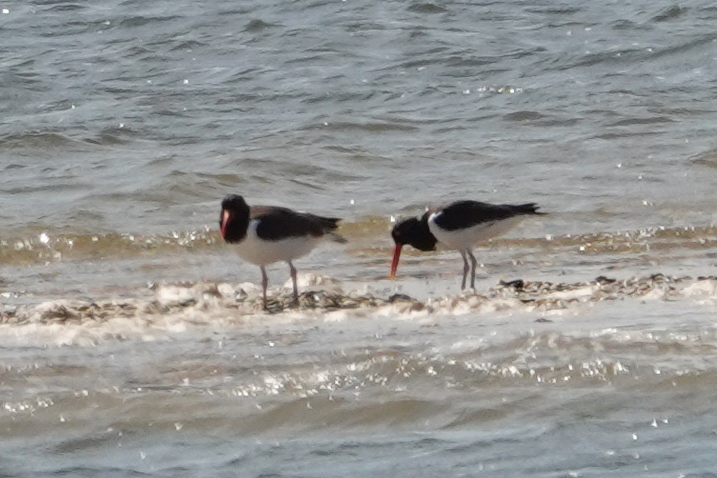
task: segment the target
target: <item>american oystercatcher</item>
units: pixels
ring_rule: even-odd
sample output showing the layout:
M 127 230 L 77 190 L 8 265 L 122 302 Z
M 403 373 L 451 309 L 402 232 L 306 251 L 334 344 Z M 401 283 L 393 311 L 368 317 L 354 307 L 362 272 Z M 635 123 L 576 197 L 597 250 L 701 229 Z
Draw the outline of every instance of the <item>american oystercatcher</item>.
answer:
M 471 288 L 475 288 L 475 272 L 477 261 L 472 252 L 473 244 L 498 236 L 512 227 L 526 215 L 542 215 L 535 203 L 516 205 L 505 204 L 496 205 L 470 200 L 460 200 L 441 207 L 430 209 L 421 216 L 405 220 L 395 225 L 392 230 L 392 236 L 396 245 L 391 266 L 390 278 L 395 278 L 401 252 L 403 245 L 408 244 L 422 251 L 435 251 L 438 244 L 445 248 L 459 251 L 464 261 L 463 277 L 461 289 L 465 289 L 467 274 L 471 271 Z M 472 268 L 468 266 L 468 258 L 470 258 Z
M 268 278 L 264 266 L 279 261 L 284 261 L 288 263 L 293 284 L 294 301 L 298 304 L 298 296 L 296 270 L 292 263 L 294 259 L 308 254 L 322 238 L 328 237 L 337 242 L 347 242 L 344 238 L 334 232 L 338 226 L 339 218 L 324 217 L 306 213 L 297 212 L 287 208 L 270 206 L 248 206 L 243 197 L 238 195 L 228 195 L 221 203 L 220 229 L 223 239 L 228 243 L 237 245 L 236 251 L 240 257 L 246 261 L 259 266 L 262 274 L 263 306 L 267 309 L 267 294 Z

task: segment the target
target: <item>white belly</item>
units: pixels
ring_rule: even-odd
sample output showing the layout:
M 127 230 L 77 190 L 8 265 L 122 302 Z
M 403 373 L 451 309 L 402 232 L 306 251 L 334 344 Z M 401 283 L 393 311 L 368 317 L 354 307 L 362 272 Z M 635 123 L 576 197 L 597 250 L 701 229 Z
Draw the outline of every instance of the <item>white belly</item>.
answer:
M 446 231 L 438 227 L 433 220 L 437 214 L 432 214 L 428 220 L 428 226 L 430 231 L 443 246 L 449 249 L 459 250 L 466 250 L 471 248 L 475 244 L 498 236 L 506 232 L 520 222 L 521 218 L 517 216 L 512 218 L 496 221 L 487 222 L 478 224 L 469 228 L 452 231 Z
M 261 266 L 273 263 L 279 261 L 289 261 L 308 254 L 322 238 L 310 236 L 293 237 L 281 240 L 270 241 L 257 238 L 256 231 L 257 222 L 251 219 L 245 239 L 235 246 L 237 254 L 244 260 L 253 264 Z

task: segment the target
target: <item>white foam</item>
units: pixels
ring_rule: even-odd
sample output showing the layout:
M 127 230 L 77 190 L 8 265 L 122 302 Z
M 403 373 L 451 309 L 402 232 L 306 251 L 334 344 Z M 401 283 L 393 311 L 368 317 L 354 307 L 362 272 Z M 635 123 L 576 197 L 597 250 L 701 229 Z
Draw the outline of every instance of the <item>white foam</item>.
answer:
M 686 297 L 717 297 L 717 280 L 711 279 L 707 280 L 697 281 L 690 285 L 684 288 L 682 292 Z
M 152 298 L 96 301 L 64 300 L 47 301 L 33 306 L 21 306 L 4 310 L 0 327 L 0 340 L 30 345 L 91 346 L 110 340 L 164 341 L 181 334 L 207 330 L 218 331 L 240 330 L 250 333 L 268 326 L 279 327 L 299 322 L 336 323 L 360 319 L 384 322 L 392 321 L 431 326 L 440 325 L 445 318 L 457 318 L 475 315 L 509 317 L 524 321 L 525 315 L 536 317 L 580 315 L 599 304 L 602 308 L 632 299 L 637 306 L 645 301 L 686 300 L 693 298 L 702 305 L 717 302 L 717 279 L 701 280 L 646 277 L 597 285 L 584 283 L 568 284 L 526 283 L 525 288 L 497 287 L 480 294 L 471 292 L 458 295 L 446 295 L 419 300 L 398 298 L 390 303 L 387 298 L 391 290 L 371 294 L 371 286 L 339 284 L 334 279 L 302 273 L 303 287 L 318 287 L 314 292 L 301 296 L 302 306 L 298 309 L 290 306 L 290 294 L 270 290 L 270 297 L 279 304 L 277 312 L 269 313 L 261 310 L 260 289 L 255 284 L 201 283 L 190 285 L 164 285 L 156 287 Z M 362 295 L 356 294 L 355 289 L 366 289 L 370 293 Z M 334 285 L 337 292 L 327 291 L 324 285 Z M 340 291 L 339 285 L 350 292 Z M 603 298 L 624 300 L 613 301 Z
M 553 292 L 549 294 L 550 298 L 567 300 L 574 299 L 578 299 L 585 298 L 593 296 L 595 292 L 598 288 L 597 286 L 587 285 L 579 288 Z

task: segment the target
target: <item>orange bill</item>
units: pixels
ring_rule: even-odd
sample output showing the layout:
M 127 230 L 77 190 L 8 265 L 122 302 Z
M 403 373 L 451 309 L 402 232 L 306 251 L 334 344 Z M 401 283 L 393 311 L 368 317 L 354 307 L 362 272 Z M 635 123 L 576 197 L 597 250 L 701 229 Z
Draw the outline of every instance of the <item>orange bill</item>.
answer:
M 391 266 L 390 277 L 391 279 L 395 279 L 396 273 L 398 266 L 401 252 L 402 248 L 402 244 L 397 243 L 394 252 L 394 254 Z
M 228 210 L 223 210 L 221 216 L 221 222 L 220 226 L 222 237 L 226 237 L 226 229 L 229 222 L 231 218 L 231 212 Z

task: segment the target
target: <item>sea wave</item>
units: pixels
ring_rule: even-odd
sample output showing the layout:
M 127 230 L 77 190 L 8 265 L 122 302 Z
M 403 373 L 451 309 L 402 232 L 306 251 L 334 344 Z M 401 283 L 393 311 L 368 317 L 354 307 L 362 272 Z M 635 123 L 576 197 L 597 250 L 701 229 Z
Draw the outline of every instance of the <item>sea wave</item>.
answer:
M 69 233 L 64 229 L 57 230 L 35 226 L 29 227 L 19 236 L 0 237 L 0 265 L 43 264 L 49 261 L 77 261 L 139 256 L 149 251 L 156 253 L 173 253 L 183 250 L 209 250 L 223 244 L 215 228 L 207 225 L 203 229 L 179 231 L 173 231 L 167 234 L 148 234 L 118 233 L 108 234 Z M 507 246 L 529 250 L 550 251 L 555 254 L 571 251 L 586 255 L 645 253 L 653 250 L 663 252 L 677 250 L 707 250 L 717 247 L 717 226 L 652 227 L 633 230 L 556 236 L 549 235 L 541 238 L 500 238 L 490 241 L 486 246 Z M 383 257 L 389 255 L 391 218 L 383 217 L 365 217 L 355 221 L 343 221 L 340 232 L 351 241 L 350 249 L 359 254 L 369 253 Z
M 259 287 L 251 283 L 239 284 L 209 282 L 169 285 L 151 285 L 154 294 L 148 298 L 143 297 L 100 299 L 52 300 L 33 305 L 3 306 L 0 315 L 0 326 L 6 333 L 11 329 L 30 328 L 34 339 L 43 336 L 52 343 L 93 343 L 107 339 L 164 338 L 191 328 L 224 327 L 252 327 L 265 321 L 343 321 L 359 317 L 387 317 L 401 320 L 406 319 L 434 318 L 507 313 L 535 314 L 536 322 L 551 322 L 553 317 L 577 314 L 594 304 L 621 301 L 663 301 L 690 300 L 717 304 L 717 277 L 675 277 L 659 274 L 618 280 L 602 276 L 590 281 L 567 283 L 516 280 L 501 283 L 485 292 L 472 292 L 428 298 L 421 300 L 399 293 L 388 295 L 373 292 L 345 291 L 337 281 L 312 274 L 302 274 L 300 282 L 305 291 L 300 294 L 298 306 L 294 304 L 292 295 L 286 292 L 271 295 L 266 311 L 263 307 Z M 56 333 L 63 328 L 67 329 L 62 334 Z

